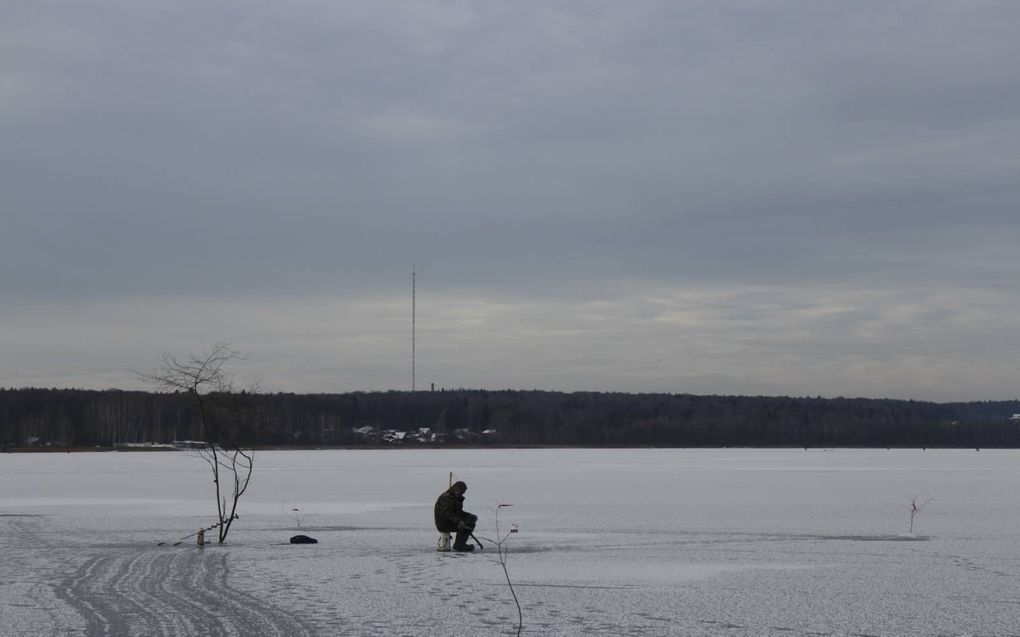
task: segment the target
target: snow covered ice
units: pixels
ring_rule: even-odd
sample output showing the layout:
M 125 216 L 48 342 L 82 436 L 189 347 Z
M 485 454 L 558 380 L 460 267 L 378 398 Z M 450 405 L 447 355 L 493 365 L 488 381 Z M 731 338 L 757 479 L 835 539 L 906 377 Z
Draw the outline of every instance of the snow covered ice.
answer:
M 1020 635 L 1020 452 L 988 450 L 539 450 L 260 451 L 253 480 L 226 545 L 197 548 L 192 538 L 175 547 L 168 544 L 215 521 L 211 479 L 206 463 L 187 452 L 11 454 L 0 456 L 0 634 L 13 635 L 515 635 L 518 616 L 492 544 L 495 507 L 501 502 L 500 525 L 518 524 L 520 532 L 510 537 L 508 567 L 524 611 L 524 635 Z M 484 550 L 469 555 L 437 553 L 431 506 L 447 485 L 449 471 L 469 485 L 465 508 L 477 514 Z M 933 498 L 915 518 L 913 534 L 908 533 L 911 500 Z M 319 539 L 317 545 L 290 545 L 287 538 L 300 532 Z

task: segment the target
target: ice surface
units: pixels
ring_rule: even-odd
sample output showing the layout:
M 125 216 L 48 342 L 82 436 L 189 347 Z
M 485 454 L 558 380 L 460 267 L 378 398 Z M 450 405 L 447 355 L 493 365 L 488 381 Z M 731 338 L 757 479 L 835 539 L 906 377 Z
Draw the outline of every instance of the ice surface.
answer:
M 480 516 L 477 535 L 492 539 L 495 505 L 513 503 L 499 513 L 501 524 L 521 527 L 509 540 L 509 570 L 524 611 L 525 635 L 1020 635 L 1020 452 L 985 450 L 542 450 L 271 451 L 258 453 L 255 478 L 226 545 L 197 549 L 191 539 L 176 547 L 164 545 L 214 522 L 209 469 L 200 459 L 182 452 L 140 453 L 7 454 L 0 459 L 0 635 L 515 635 L 517 613 L 492 543 L 470 555 L 436 553 L 431 506 L 452 472 L 469 485 L 466 507 Z M 910 501 L 934 498 L 915 519 L 914 534 L 908 533 Z M 319 545 L 289 545 L 287 539 L 298 532 L 318 538 Z

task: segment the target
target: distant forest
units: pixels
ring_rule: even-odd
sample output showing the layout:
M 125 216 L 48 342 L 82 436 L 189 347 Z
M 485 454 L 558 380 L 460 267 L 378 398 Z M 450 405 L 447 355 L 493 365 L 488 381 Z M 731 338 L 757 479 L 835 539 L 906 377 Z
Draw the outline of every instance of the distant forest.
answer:
M 1020 401 L 945 403 L 881 399 L 706 396 L 679 394 L 573 393 L 536 391 L 457 390 L 428 392 L 361 392 L 341 394 L 263 394 L 253 396 L 252 424 L 258 446 L 375 446 L 381 444 L 445 444 L 702 447 L 709 446 L 888 447 L 1020 447 L 1020 411 Z M 29 446 L 65 448 L 104 447 L 144 442 L 159 443 L 200 438 L 198 415 L 189 395 L 112 390 L 42 389 L 0 389 L 0 444 L 5 450 Z M 364 434 L 369 426 L 374 433 L 386 430 L 416 432 L 427 428 L 431 437 L 383 438 Z

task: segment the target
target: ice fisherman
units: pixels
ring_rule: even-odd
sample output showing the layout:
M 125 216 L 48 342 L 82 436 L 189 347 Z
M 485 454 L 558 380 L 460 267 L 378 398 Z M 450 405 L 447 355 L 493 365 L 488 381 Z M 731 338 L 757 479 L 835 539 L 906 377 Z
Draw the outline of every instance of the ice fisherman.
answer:
M 466 543 L 473 532 L 477 521 L 477 516 L 463 510 L 463 503 L 467 487 L 466 483 L 462 481 L 457 481 L 439 496 L 435 504 L 434 511 L 435 525 L 440 532 L 456 532 L 453 550 L 462 552 L 474 550 L 474 545 Z

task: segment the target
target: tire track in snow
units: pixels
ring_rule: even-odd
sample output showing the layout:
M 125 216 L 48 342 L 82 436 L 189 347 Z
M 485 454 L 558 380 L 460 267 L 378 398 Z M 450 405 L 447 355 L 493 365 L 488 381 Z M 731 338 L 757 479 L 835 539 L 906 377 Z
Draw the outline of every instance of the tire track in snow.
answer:
M 229 583 L 228 553 L 215 550 L 156 550 L 119 547 L 87 560 L 57 586 L 56 594 L 84 616 L 86 635 L 144 634 L 149 635 L 258 635 L 299 636 L 314 634 L 309 627 L 285 611 L 232 587 Z
M 241 635 L 276 635 L 280 637 L 303 636 L 311 636 L 315 634 L 311 628 L 288 612 L 271 604 L 266 604 L 263 600 L 234 588 L 230 584 L 227 553 L 209 562 L 214 568 L 207 569 L 206 588 L 212 592 L 213 608 L 231 608 L 231 617 L 237 619 Z

